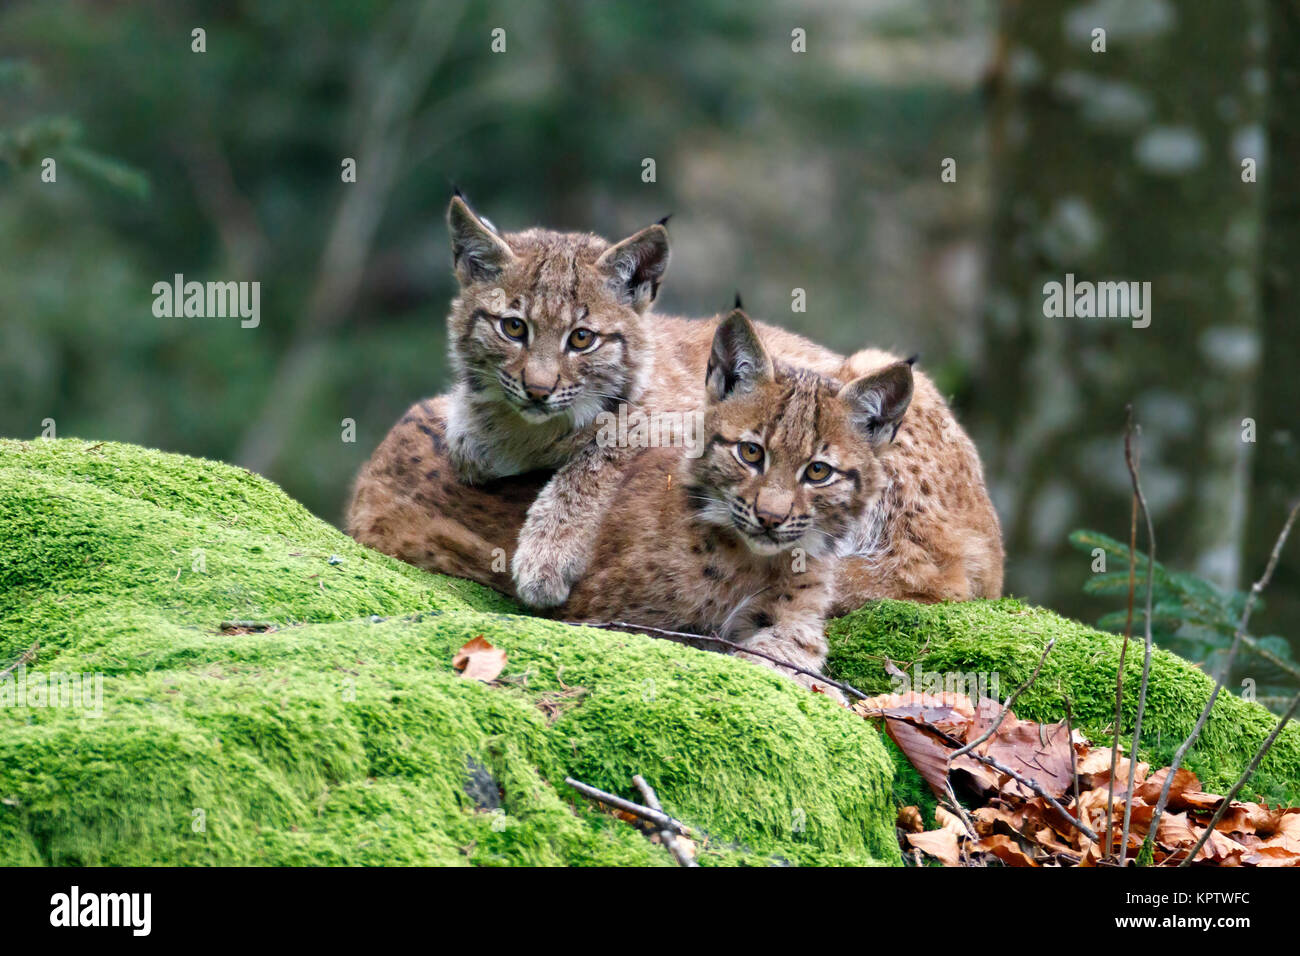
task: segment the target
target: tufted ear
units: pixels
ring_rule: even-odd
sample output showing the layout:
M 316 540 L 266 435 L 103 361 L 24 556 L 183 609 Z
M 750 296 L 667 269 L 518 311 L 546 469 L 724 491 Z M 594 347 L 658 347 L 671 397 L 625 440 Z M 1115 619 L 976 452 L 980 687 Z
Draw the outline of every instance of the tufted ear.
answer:
M 606 250 L 596 261 L 595 267 L 622 302 L 643 313 L 654 301 L 669 260 L 668 236 L 662 221 L 640 231 Z
M 710 401 L 720 401 L 734 395 L 746 394 L 762 383 L 774 378 L 773 364 L 760 340 L 756 329 L 742 310 L 734 309 L 719 325 L 714 336 L 706 377 L 706 388 Z
M 489 222 L 474 213 L 458 191 L 448 207 L 447 218 L 453 254 L 453 266 L 461 286 L 493 279 L 514 259 L 514 253 Z
M 914 394 L 911 361 L 900 361 L 849 383 L 839 391 L 839 397 L 849 406 L 851 419 L 855 427 L 875 446 L 892 441 Z

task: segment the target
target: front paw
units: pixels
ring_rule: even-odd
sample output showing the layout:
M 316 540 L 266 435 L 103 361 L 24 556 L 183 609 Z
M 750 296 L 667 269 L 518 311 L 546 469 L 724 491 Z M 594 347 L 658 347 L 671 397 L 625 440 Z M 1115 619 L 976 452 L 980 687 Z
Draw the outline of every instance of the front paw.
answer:
M 536 608 L 550 608 L 563 604 L 569 595 L 571 584 L 560 571 L 555 561 L 526 551 L 521 547 L 516 553 L 511 567 L 517 596 L 526 605 Z

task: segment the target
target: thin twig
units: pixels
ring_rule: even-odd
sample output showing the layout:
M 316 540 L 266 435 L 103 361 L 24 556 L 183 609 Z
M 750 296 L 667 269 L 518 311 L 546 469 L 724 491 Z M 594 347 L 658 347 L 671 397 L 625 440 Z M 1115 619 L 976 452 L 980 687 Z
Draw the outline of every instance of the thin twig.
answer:
M 1021 694 L 1025 690 L 1036 680 L 1047 657 L 1055 643 L 1055 637 L 1047 643 L 1034 670 L 1028 679 L 1024 682 L 1008 697 L 996 719 L 986 731 L 976 739 L 966 744 L 950 756 L 950 760 L 968 753 L 994 735 L 1009 712 L 1011 707 L 1017 700 Z
M 1255 655 L 1295 678 L 1300 678 L 1300 667 L 1294 662 L 1283 659 L 1259 644 L 1255 638 L 1243 633 L 1240 638 L 1241 643 Z
M 1276 541 L 1262 576 L 1251 586 L 1227 659 L 1218 671 L 1215 686 L 1190 733 L 1177 750 L 1170 766 L 1158 798 L 1145 842 L 1153 844 L 1159 821 L 1167 804 L 1176 772 L 1181 766 L 1186 755 L 1197 740 L 1231 672 L 1231 668 L 1249 623 L 1250 617 L 1258 597 L 1269 583 L 1279 561 L 1282 550 L 1300 511 L 1299 501 L 1290 512 Z
M 686 825 L 668 815 L 660 808 L 654 808 L 641 805 L 596 788 L 567 776 L 565 782 L 586 797 L 636 816 L 654 825 L 661 834 L 666 833 L 690 838 L 692 834 Z
M 1154 569 L 1156 557 L 1156 545 L 1153 524 L 1140 481 L 1139 455 L 1131 442 L 1126 441 L 1126 458 L 1135 494 L 1145 521 L 1147 533 L 1147 571 L 1144 645 L 1144 657 L 1137 709 L 1130 753 L 1130 762 L 1121 835 L 1120 865 L 1126 865 L 1133 795 L 1136 779 L 1137 756 L 1148 689 L 1152 648 L 1152 606 L 1154 587 Z
M 816 671 L 802 667 L 791 662 L 760 651 L 748 648 L 741 644 L 710 635 L 701 635 L 624 622 L 598 622 L 566 620 L 565 624 L 612 630 L 637 632 L 665 638 L 672 641 L 698 647 L 704 644 L 715 644 L 721 647 L 764 659 L 836 688 L 861 700 L 870 699 L 867 695 L 846 683 L 833 680 Z
M 35 660 L 38 655 L 39 647 L 39 642 L 32 645 L 17 658 L 13 663 L 0 672 L 0 679 L 6 678 L 13 673 L 20 667 Z
M 1098 835 L 1081 821 L 1073 816 L 1054 798 L 1041 787 L 1035 780 L 1024 776 L 988 755 L 971 752 L 967 756 L 1009 776 L 1042 798 L 1068 822 L 1093 842 L 1098 842 Z
M 1276 726 L 1257 751 L 1245 770 L 1215 811 L 1205 831 L 1186 857 L 1178 866 L 1186 866 L 1194 859 L 1240 791 L 1254 773 L 1265 755 L 1300 706 L 1300 693 L 1292 700 L 1288 709 L 1279 720 Z
M 945 784 L 947 795 L 952 805 L 960 817 L 969 834 L 972 839 L 978 839 L 978 835 L 976 831 L 973 823 L 966 810 L 957 797 L 951 783 L 950 776 L 945 779 Z
M 698 864 L 684 846 L 679 842 L 678 835 L 668 828 L 664 828 L 659 831 L 661 841 L 682 867 L 697 867 Z M 648 807 L 655 812 L 664 813 L 663 809 L 654 790 L 641 775 L 637 774 L 632 777 L 634 783 L 642 793 Z
M 1113 848 L 1113 806 L 1120 731 L 1122 724 L 1122 710 L 1124 671 L 1127 649 L 1131 641 L 1136 578 L 1136 543 L 1138 514 L 1139 510 L 1138 497 L 1135 490 L 1131 500 L 1129 581 L 1126 626 L 1117 669 L 1115 703 L 1115 715 L 1112 738 L 1110 770 L 1108 785 L 1105 845 L 1102 850 L 1102 859 L 1109 858 Z M 1132 437 L 1132 406 L 1128 405 L 1125 438 L 1126 460 L 1130 457 L 1130 449 Z
M 1071 776 L 1075 809 L 1079 808 L 1079 790 L 1076 755 L 1073 740 L 1072 709 L 1069 697 L 1063 697 L 1066 716 L 1067 731 L 1071 763 Z

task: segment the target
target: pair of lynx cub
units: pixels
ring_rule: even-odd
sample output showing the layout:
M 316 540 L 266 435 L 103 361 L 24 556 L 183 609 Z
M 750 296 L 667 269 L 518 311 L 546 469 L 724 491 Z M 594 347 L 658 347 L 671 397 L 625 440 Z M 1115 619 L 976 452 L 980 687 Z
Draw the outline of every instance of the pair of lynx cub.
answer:
M 977 453 L 931 382 L 908 362 L 872 349 L 844 358 L 780 328 L 751 321 L 738 307 L 723 318 L 693 320 L 650 315 L 669 260 L 668 235 L 661 221 L 612 246 L 597 236 L 536 229 L 504 235 L 456 195 L 447 212 L 459 291 L 448 320 L 455 385 L 450 394 L 418 403 L 395 426 L 359 474 L 347 518 L 348 533 L 367 545 L 422 567 L 477 580 L 568 619 L 617 621 L 720 636 L 818 672 L 826 659 L 823 619 L 883 596 L 935 601 L 1000 595 L 1003 557 L 998 521 L 986 491 Z M 655 415 L 702 412 L 702 454 L 675 447 L 641 449 L 598 440 L 598 420 L 622 406 Z

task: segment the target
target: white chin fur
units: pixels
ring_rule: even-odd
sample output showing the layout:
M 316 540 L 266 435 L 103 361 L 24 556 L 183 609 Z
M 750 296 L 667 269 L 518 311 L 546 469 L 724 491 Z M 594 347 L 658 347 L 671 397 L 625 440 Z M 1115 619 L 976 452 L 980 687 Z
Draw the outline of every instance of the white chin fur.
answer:
M 755 553 L 762 556 L 770 557 L 779 554 L 787 548 L 766 538 L 757 538 L 746 533 L 743 537 L 748 547 Z
M 524 421 L 530 424 L 538 424 L 552 420 L 564 412 L 564 410 L 542 411 L 532 408 L 514 406 L 516 412 Z

